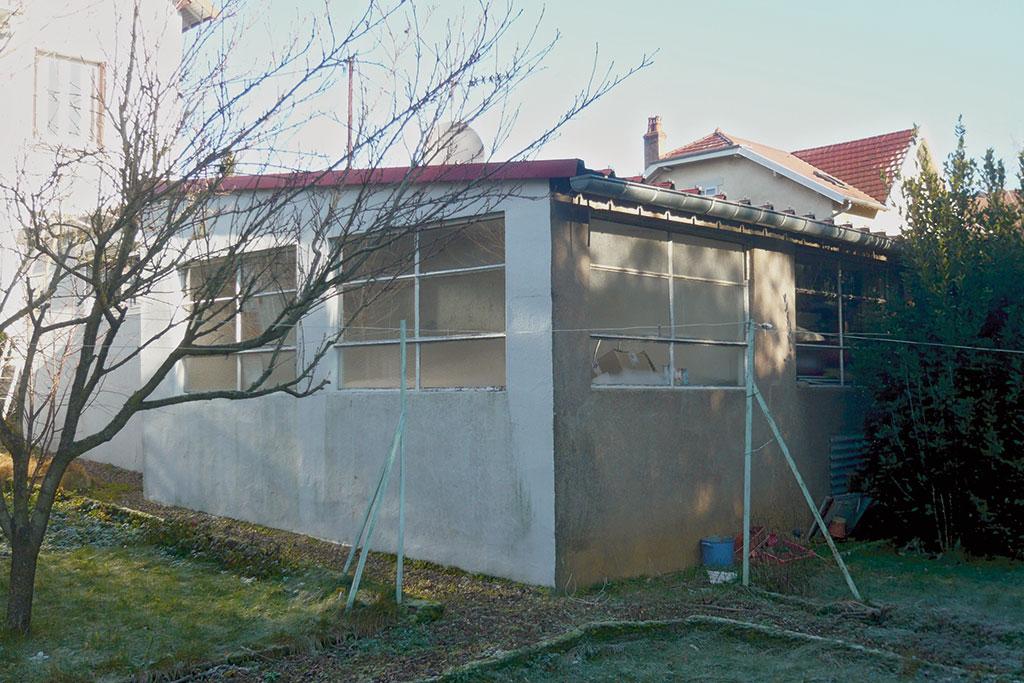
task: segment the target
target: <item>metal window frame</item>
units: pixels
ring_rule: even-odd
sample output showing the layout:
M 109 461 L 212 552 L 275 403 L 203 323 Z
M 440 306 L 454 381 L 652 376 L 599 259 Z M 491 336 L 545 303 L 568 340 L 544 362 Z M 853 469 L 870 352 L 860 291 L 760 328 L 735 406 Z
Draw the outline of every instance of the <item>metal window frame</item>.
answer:
M 836 260 L 835 279 L 836 288 L 833 293 L 804 287 L 795 287 L 795 293 L 798 295 L 825 297 L 837 307 L 838 330 L 834 332 L 809 331 L 813 333 L 836 336 L 837 344 L 805 342 L 794 342 L 794 348 L 812 348 L 831 349 L 839 352 L 839 379 L 829 379 L 797 374 L 795 379 L 810 386 L 850 387 L 854 385 L 854 381 L 846 378 L 848 358 L 851 347 L 846 344 L 845 320 L 847 302 L 868 302 L 884 304 L 887 299 L 875 297 L 847 294 L 843 290 L 843 260 Z M 814 259 L 819 263 L 827 263 L 826 259 Z
M 299 334 L 300 324 L 295 329 L 296 339 L 294 344 L 278 346 L 267 346 L 225 353 L 235 359 L 235 390 L 242 391 L 242 358 L 247 355 L 271 353 L 276 351 L 295 353 L 296 372 L 298 367 L 299 355 Z M 242 272 L 244 258 L 248 254 L 241 254 L 235 269 L 234 295 L 229 297 L 213 297 L 211 303 L 235 301 L 242 286 Z M 184 286 L 191 304 L 191 276 L 193 267 L 214 259 L 201 259 L 184 265 L 182 269 L 185 274 Z M 235 344 L 242 341 L 242 306 L 238 304 L 233 315 Z M 293 294 L 297 292 L 297 287 L 271 291 L 251 292 L 248 300 L 285 294 Z M 283 245 L 258 251 L 275 251 L 293 249 L 295 257 L 293 262 L 297 284 L 299 275 L 298 270 L 298 245 Z M 188 382 L 187 357 L 182 362 L 184 378 L 182 389 L 183 393 L 192 393 L 185 388 Z M 253 254 L 260 252 L 249 252 Z
M 595 384 L 591 382 L 591 389 L 612 390 L 621 388 L 628 389 L 679 389 L 683 390 L 706 389 L 743 389 L 742 384 L 730 385 L 709 384 L 705 385 L 676 384 L 675 376 L 675 361 L 676 345 L 681 344 L 745 348 L 747 342 L 676 336 L 675 305 L 675 281 L 691 281 L 725 287 L 743 288 L 744 321 L 737 321 L 737 326 L 743 326 L 750 315 L 750 253 L 745 245 L 732 241 L 700 238 L 708 242 L 720 242 L 731 247 L 730 251 L 740 251 L 743 261 L 743 282 L 679 274 L 675 274 L 674 249 L 677 233 L 653 228 L 644 228 L 664 235 L 667 246 L 668 273 L 591 263 L 590 270 L 664 279 L 669 283 L 668 291 L 669 323 L 672 336 L 610 334 L 591 331 L 589 339 L 635 341 L 669 344 L 669 366 L 671 370 L 668 384 Z M 746 370 L 746 353 L 744 353 L 743 370 Z
M 337 291 L 339 319 L 344 323 L 345 317 L 343 296 L 346 290 L 360 285 L 413 281 L 413 319 L 412 334 L 405 340 L 415 355 L 414 385 L 406 389 L 421 392 L 452 391 L 504 391 L 507 387 L 508 379 L 506 367 L 505 385 L 485 387 L 464 387 L 458 386 L 423 388 L 422 383 L 422 344 L 497 339 L 507 340 L 507 296 L 505 302 L 506 318 L 503 322 L 505 332 L 485 332 L 466 334 L 426 336 L 421 335 L 421 282 L 426 279 L 484 272 L 506 272 L 506 223 L 504 213 L 452 220 L 439 227 L 458 225 L 470 225 L 490 220 L 502 220 L 502 261 L 498 263 L 422 272 L 421 267 L 422 258 L 420 240 L 423 231 L 430 228 L 416 229 L 413 234 L 413 272 L 381 278 L 363 278 L 347 282 L 338 287 Z M 401 340 L 397 336 L 388 339 L 348 341 L 341 339 L 335 343 L 337 391 L 398 391 L 405 378 L 399 377 L 399 387 L 345 387 L 343 356 L 345 348 L 397 345 Z M 506 364 L 507 358 L 507 344 L 506 340 Z

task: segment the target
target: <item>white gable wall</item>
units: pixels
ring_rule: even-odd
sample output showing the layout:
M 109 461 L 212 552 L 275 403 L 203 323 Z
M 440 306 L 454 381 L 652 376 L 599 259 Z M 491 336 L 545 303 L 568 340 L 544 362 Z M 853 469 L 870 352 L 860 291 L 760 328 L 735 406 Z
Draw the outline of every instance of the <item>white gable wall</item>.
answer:
M 813 213 L 820 220 L 829 219 L 841 206 L 827 198 L 748 159 L 738 156 L 725 156 L 704 160 L 691 162 L 659 169 L 651 176 L 650 181 L 672 180 L 678 189 L 715 186 L 733 202 L 749 198 L 754 206 L 771 203 L 778 212 L 792 208 L 799 214 Z

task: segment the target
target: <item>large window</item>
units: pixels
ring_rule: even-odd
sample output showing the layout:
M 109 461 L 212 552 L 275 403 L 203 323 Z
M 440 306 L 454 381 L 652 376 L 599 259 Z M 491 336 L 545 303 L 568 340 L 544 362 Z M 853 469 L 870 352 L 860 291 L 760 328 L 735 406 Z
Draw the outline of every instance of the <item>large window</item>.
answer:
M 50 53 L 41 52 L 36 54 L 35 73 L 34 129 L 36 137 L 52 144 L 61 144 L 79 148 L 91 148 L 97 146 L 101 140 L 102 110 L 103 68 L 101 64 Z
M 849 384 L 853 378 L 851 370 L 852 353 L 845 335 L 871 335 L 873 320 L 886 295 L 886 281 L 884 268 L 869 264 L 805 258 L 798 258 L 796 264 L 796 303 L 797 331 L 795 340 L 797 372 L 797 379 L 814 384 Z
M 260 335 L 277 319 L 296 287 L 296 251 L 294 247 L 282 247 L 247 254 L 235 259 L 238 267 L 228 268 L 223 260 L 212 260 L 194 264 L 187 269 L 187 289 L 193 302 L 198 300 L 211 301 L 212 305 L 206 308 L 196 345 L 213 345 L 230 344 L 248 340 Z M 280 348 L 273 346 L 223 355 L 189 357 L 185 359 L 185 392 L 196 392 L 250 388 L 270 368 L 269 376 L 263 380 L 262 386 L 271 386 L 296 379 L 296 334 L 294 329 L 289 332 Z
M 588 326 L 591 332 L 592 383 L 596 385 L 683 386 L 737 386 L 743 383 L 746 307 L 746 258 L 740 245 L 595 221 L 591 224 L 590 243 L 591 272 L 588 300 Z
M 351 269 L 353 278 L 344 286 L 340 299 L 344 329 L 339 351 L 340 387 L 354 389 L 398 388 L 400 384 L 399 324 L 406 319 L 408 328 L 407 387 L 422 389 L 459 388 L 501 388 L 505 386 L 505 316 L 504 221 L 498 218 L 393 233 L 379 232 L 367 237 L 347 237 L 343 250 L 343 268 Z

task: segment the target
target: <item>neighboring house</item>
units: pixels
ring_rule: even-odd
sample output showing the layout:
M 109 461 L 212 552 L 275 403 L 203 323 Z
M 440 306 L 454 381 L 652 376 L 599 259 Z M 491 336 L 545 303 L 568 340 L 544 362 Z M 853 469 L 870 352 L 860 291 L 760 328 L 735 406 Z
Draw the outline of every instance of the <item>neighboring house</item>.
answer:
M 675 187 L 709 195 L 720 195 L 757 206 L 769 206 L 778 210 L 892 234 L 898 234 L 903 203 L 898 178 L 916 175 L 920 148 L 926 148 L 922 137 L 915 128 L 855 140 L 789 152 L 738 137 L 718 129 L 706 136 L 681 147 L 663 151 L 665 136 L 659 116 L 649 118 L 647 132 L 644 136 L 644 177 L 650 182 L 671 182 Z
M 318 366 L 313 382 L 329 380 L 328 388 L 303 400 L 280 394 L 242 401 L 183 403 L 144 414 L 143 429 L 145 495 L 152 500 L 351 543 L 397 422 L 399 405 L 398 320 L 410 323 L 405 552 L 417 558 L 543 585 L 575 588 L 601 579 L 674 571 L 697 563 L 700 537 L 734 533 L 741 524 L 746 319 L 773 323 L 773 331 L 757 333 L 755 374 L 816 500 L 827 494 L 829 438 L 860 430 L 859 394 L 844 387 L 841 320 L 856 321 L 878 296 L 887 268 L 889 239 L 802 217 L 592 173 L 577 159 L 467 166 L 461 181 L 483 178 L 503 199 L 481 216 L 473 212 L 417 234 L 417 264 L 396 276 L 394 296 L 379 296 L 351 320 L 350 303 L 368 304 L 360 289 L 337 291 L 333 304 L 310 315 L 290 339 L 297 364 L 315 350 L 324 330 L 346 330 L 333 356 Z M 781 529 L 806 528 L 809 513 L 775 445 L 755 456 L 753 520 Z M 159 388 L 160 396 L 219 387 L 235 388 L 261 360 L 249 353 L 182 364 Z M 157 330 L 187 306 L 189 272 L 168 278 L 163 296 L 142 302 L 142 331 Z M 353 172 L 318 177 L 294 200 L 300 205 L 362 192 Z M 288 289 L 291 273 L 313 257 L 310 244 L 304 238 L 271 253 L 279 289 Z M 227 202 L 303 176 L 232 177 L 223 200 Z M 393 485 L 384 499 L 375 548 L 394 550 L 397 507 Z M 372 176 L 382 191 L 407 178 L 410 169 L 380 169 Z M 834 372 L 832 387 L 800 380 L 817 356 L 823 376 Z M 143 373 L 161 362 L 166 351 L 150 346 L 142 354 Z M 432 256 L 422 250 L 440 233 L 448 247 Z M 756 422 L 755 443 L 770 442 L 764 423 Z
M 54 193 L 63 222 L 71 223 L 96 207 L 96 198 L 103 193 L 100 166 L 105 160 L 117 168 L 116 153 L 122 148 L 107 109 L 124 81 L 133 19 L 137 18 L 137 32 L 148 69 L 155 69 L 156 77 L 167 83 L 179 66 L 183 47 L 182 32 L 213 16 L 209 0 L 70 0 L 54 1 L 0 0 L 0 87 L 4 91 L 0 112 L 4 120 L 0 146 L 0 180 L 30 193 L 45 185 L 58 165 L 87 152 L 97 161 L 76 161 L 66 171 L 68 175 Z M 138 385 L 140 367 L 136 358 L 105 380 L 102 393 L 84 417 L 81 429 L 86 432 L 101 424 L 106 412 L 124 395 L 124 388 Z M 15 227 L 19 222 L 8 214 L 15 209 L 0 196 L 0 292 L 8 288 L 25 248 Z M 113 442 L 88 456 L 137 470 L 141 468 L 141 433 L 135 420 Z M 125 347 L 130 348 L 131 333 L 137 340 L 138 311 L 132 311 L 125 325 Z M 40 259 L 29 274 L 34 278 L 44 278 L 50 265 Z M 14 354 L 15 361 L 0 370 L 8 385 L 18 356 Z M 12 334 L 14 343 L 17 350 L 17 334 Z

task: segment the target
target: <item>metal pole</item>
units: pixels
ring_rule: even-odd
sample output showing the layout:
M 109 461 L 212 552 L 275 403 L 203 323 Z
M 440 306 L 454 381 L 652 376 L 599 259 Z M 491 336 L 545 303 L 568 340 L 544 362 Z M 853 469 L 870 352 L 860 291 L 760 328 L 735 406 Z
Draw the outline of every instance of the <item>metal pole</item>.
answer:
M 400 343 L 401 361 L 400 384 L 400 422 L 403 426 L 402 432 L 399 437 L 398 465 L 399 469 L 399 518 L 397 548 L 396 583 L 395 599 L 397 604 L 401 604 L 402 600 L 403 573 L 404 569 L 404 539 L 405 517 L 405 468 L 404 427 L 406 415 L 406 384 L 407 362 L 407 324 L 404 318 L 400 323 Z
M 353 560 L 358 550 L 364 543 L 363 538 L 366 530 L 373 504 L 383 487 L 388 467 L 388 462 L 386 458 L 382 464 L 376 488 L 371 496 L 362 521 L 358 534 L 350 548 L 342 573 L 343 576 L 347 575 Z
M 857 601 L 862 601 L 861 596 L 831 536 L 826 530 L 824 522 L 802 477 L 776 423 L 773 418 L 763 397 L 755 382 L 753 388 L 755 397 L 784 456 L 805 499 L 843 574 L 849 589 Z
M 348 72 L 348 91 L 347 114 L 347 144 L 346 167 L 349 170 L 352 166 L 353 140 L 353 101 L 354 79 L 354 56 L 349 56 L 347 60 Z
M 749 586 L 750 536 L 751 481 L 752 455 L 752 436 L 754 357 L 755 326 L 752 319 L 748 319 L 746 332 L 745 397 L 745 417 L 743 479 L 743 539 L 742 582 L 744 586 Z
M 347 599 L 346 610 L 350 610 L 354 604 L 356 596 L 368 554 L 373 532 L 377 518 L 377 513 L 387 487 L 387 479 L 395 460 L 404 429 L 404 414 L 399 420 L 385 468 L 384 477 L 384 485 L 380 490 L 378 494 L 371 502 L 369 510 L 369 524 Z

